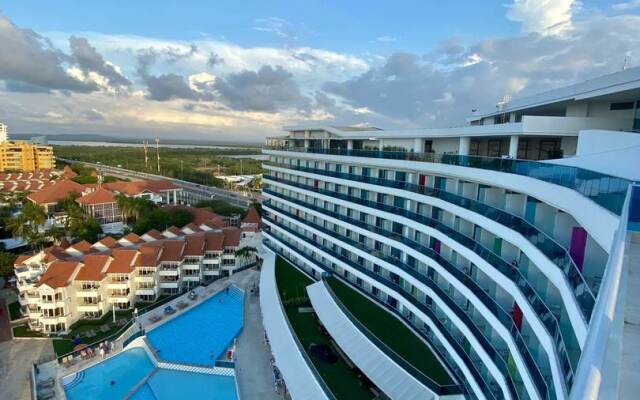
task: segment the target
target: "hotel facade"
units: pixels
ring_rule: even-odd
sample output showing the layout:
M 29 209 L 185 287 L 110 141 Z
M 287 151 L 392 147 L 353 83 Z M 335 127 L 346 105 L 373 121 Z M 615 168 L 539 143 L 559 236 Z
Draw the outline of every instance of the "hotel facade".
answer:
M 385 395 L 391 398 L 548 399 L 619 398 L 631 379 L 624 377 L 626 347 L 640 339 L 625 329 L 624 321 L 632 318 L 624 287 L 636 282 L 629 273 L 630 258 L 621 256 L 632 250 L 638 225 L 629 210 L 640 206 L 634 183 L 640 175 L 640 67 L 499 105 L 495 111 L 471 116 L 460 128 L 400 130 L 312 125 L 286 127 L 287 135 L 267 139 L 263 196 L 263 243 L 267 254 L 281 256 L 319 283 L 306 287 L 317 316 L 344 355 Z M 322 278 L 332 275 L 397 317 L 435 353 L 458 386 L 450 392 L 424 382 L 406 364 L 379 346 L 363 355 L 363 346 L 343 340 L 346 330 L 356 337 L 358 324 L 348 324 L 349 317 L 326 311 L 336 302 Z M 306 357 L 293 357 L 279 349 L 297 348 L 285 324 L 277 324 L 281 311 L 265 297 L 273 271 L 265 261 L 261 287 L 265 325 L 276 360 L 293 398 L 322 399 L 334 397 Z M 342 316 L 346 323 L 334 323 Z

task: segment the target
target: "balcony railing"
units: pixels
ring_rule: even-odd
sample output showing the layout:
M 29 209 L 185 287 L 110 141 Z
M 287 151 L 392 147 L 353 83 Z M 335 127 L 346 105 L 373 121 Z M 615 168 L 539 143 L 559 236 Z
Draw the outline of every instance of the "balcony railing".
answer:
M 324 211 L 328 216 L 339 217 L 343 221 L 371 231 L 391 239 L 399 241 L 429 257 L 445 268 L 449 272 L 461 283 L 474 293 L 501 323 L 508 329 L 526 364 L 532 378 L 542 398 L 548 398 L 548 386 L 553 382 L 548 382 L 542 374 L 511 314 L 504 310 L 475 280 L 430 248 L 419 243 L 394 233 L 372 225 L 330 212 Z M 310 221 L 304 220 L 303 222 L 317 230 L 337 238 L 343 242 L 372 254 L 398 267 L 421 282 L 428 284 L 432 282 L 436 287 L 435 292 L 448 298 L 449 294 L 442 291 L 435 282 L 412 266 L 403 262 L 397 258 L 383 254 L 359 242 L 333 231 L 327 229 Z M 271 208 L 291 218 L 301 219 L 273 205 L 268 201 L 263 205 L 267 211 Z M 266 216 L 266 219 L 274 223 L 276 222 Z
M 489 385 L 478 370 L 476 365 L 471 357 L 460 343 L 453 336 L 430 308 L 411 296 L 408 300 L 417 308 L 427 315 L 441 333 L 446 339 L 448 344 L 455 349 L 457 353 L 471 372 L 475 380 L 481 387 L 484 395 L 491 400 L 499 400 L 503 398 L 501 391 L 497 390 L 492 390 L 492 386 Z M 394 283 L 377 274 L 358 266 L 358 270 L 391 289 L 401 293 L 402 289 Z M 280 237 L 279 240 L 285 240 L 287 246 L 295 250 L 313 264 L 318 266 L 318 261 L 306 254 L 304 250 Z M 387 303 L 380 302 L 381 305 L 395 314 L 401 316 L 404 321 L 408 322 L 411 326 L 415 326 L 414 322 L 408 319 L 396 309 L 391 307 Z M 279 251 L 266 240 L 263 244 L 276 253 L 282 256 L 292 263 L 283 253 Z M 428 336 L 420 332 L 422 337 L 433 344 L 433 340 Z M 319 266 L 327 272 L 334 272 L 320 264 Z M 461 378 L 466 382 L 466 377 L 462 376 Z M 467 390 L 472 392 L 471 388 L 467 386 Z M 443 354 L 440 359 L 446 359 Z M 435 349 L 438 346 L 431 346 Z M 274 237 L 279 238 L 275 234 Z
M 356 157 L 378 158 L 428 162 L 483 169 L 520 175 L 533 178 L 572 189 L 589 198 L 601 206 L 618 215 L 622 210 L 627 188 L 631 181 L 580 168 L 553 164 L 544 162 L 493 157 L 469 156 L 450 154 L 421 153 L 401 151 L 383 151 L 311 148 L 267 146 L 266 150 L 274 150 Z
M 392 206 L 309 186 L 279 178 L 265 175 L 264 178 L 332 197 L 341 199 L 397 215 L 403 216 L 425 225 L 430 226 L 471 250 L 494 267 L 518 286 L 524 296 L 528 301 L 555 342 L 561 359 L 560 363 L 565 373 L 565 381 L 570 388 L 573 377 L 573 371 L 579 359 L 579 348 L 574 337 L 575 344 L 572 348 L 577 350 L 572 354 L 569 353 L 567 343 L 556 315 L 552 313 L 541 297 L 518 268 L 512 265 L 473 239 L 457 231 L 437 220 L 411 211 L 406 209 Z M 263 189 L 264 193 L 276 196 L 284 196 L 269 189 Z
M 561 269 L 578 302 L 586 322 L 589 321 L 595 302 L 595 297 L 590 287 L 567 250 L 548 235 L 534 225 L 522 218 L 482 202 L 466 198 L 447 191 L 426 186 L 413 184 L 406 182 L 324 170 L 285 164 L 271 163 L 264 163 L 267 165 L 296 170 L 388 187 L 405 190 L 438 198 L 461 207 L 471 210 L 518 232 L 526 238 Z

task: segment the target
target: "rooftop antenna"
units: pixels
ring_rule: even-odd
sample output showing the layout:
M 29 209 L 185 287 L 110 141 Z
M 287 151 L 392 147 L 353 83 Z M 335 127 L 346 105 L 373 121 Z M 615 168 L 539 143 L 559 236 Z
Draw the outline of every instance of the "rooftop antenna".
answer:
M 629 57 L 625 56 L 622 68 L 622 69 L 624 72 L 627 68 L 628 62 L 628 58 Z
M 155 138 L 156 146 L 157 164 L 157 169 L 158 175 L 160 172 L 160 163 L 159 146 L 159 138 L 157 137 Z
M 143 141 L 144 153 L 145 171 L 148 171 L 148 140 L 146 139 Z

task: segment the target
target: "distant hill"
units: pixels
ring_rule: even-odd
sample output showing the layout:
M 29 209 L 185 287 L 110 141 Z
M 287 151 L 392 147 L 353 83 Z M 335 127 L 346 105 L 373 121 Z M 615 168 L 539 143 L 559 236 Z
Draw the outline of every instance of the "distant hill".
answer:
M 35 136 L 44 136 L 51 141 L 67 141 L 74 142 L 78 141 L 97 142 L 126 143 L 141 143 L 143 139 L 125 138 L 104 135 L 94 134 L 57 134 L 39 135 L 29 134 L 15 134 L 11 133 L 10 139 L 21 140 L 28 140 Z M 220 141 L 192 140 L 161 139 L 161 144 L 200 145 L 213 145 L 247 147 L 260 147 L 263 143 L 244 143 Z M 150 144 L 154 144 L 154 139 L 148 139 Z

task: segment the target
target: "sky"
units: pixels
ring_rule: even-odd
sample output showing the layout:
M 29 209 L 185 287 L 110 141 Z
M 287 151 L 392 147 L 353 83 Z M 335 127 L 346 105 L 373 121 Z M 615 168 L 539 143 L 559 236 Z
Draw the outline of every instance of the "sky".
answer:
M 460 126 L 473 109 L 491 109 L 505 96 L 524 96 L 601 75 L 640 65 L 640 0 L 588 1 L 563 0 L 439 1 L 225 1 L 190 0 L 179 2 L 156 0 L 88 2 L 65 0 L 23 0 L 0 3 L 0 120 L 9 126 L 9 133 L 45 134 L 97 134 L 140 139 L 152 137 L 230 142 L 262 142 L 265 137 L 282 134 L 282 126 L 298 124 L 365 125 L 389 129 Z

